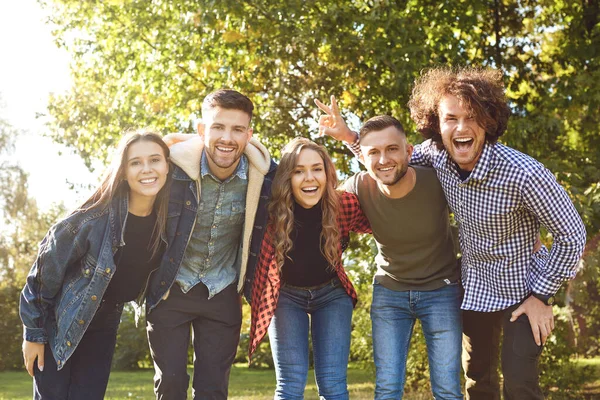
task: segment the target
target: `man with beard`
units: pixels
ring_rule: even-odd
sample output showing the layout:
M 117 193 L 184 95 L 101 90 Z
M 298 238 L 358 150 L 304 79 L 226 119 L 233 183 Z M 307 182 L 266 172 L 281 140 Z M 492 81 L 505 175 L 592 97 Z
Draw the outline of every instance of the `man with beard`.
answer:
M 376 368 L 375 399 L 403 398 L 408 350 L 415 322 L 420 319 L 428 351 L 432 392 L 436 399 L 462 399 L 460 376 L 461 339 L 462 335 L 460 305 L 462 298 L 462 289 L 459 282 L 460 273 L 449 221 L 449 211 L 444 194 L 434 170 L 426 167 L 407 165 L 414 147 L 408 143 L 401 123 L 393 117 L 384 115 L 375 117 L 367 121 L 360 130 L 360 148 L 367 171 L 356 174 L 346 182 L 345 189 L 357 195 L 362 208 L 369 220 L 378 249 L 376 258 L 377 270 L 374 279 L 371 311 L 374 359 Z M 319 106 L 327 111 L 328 107 L 318 101 Z M 337 109 L 337 105 L 332 98 L 332 108 Z
M 535 159 L 497 142 L 506 130 L 510 112 L 500 71 L 489 69 L 463 68 L 435 68 L 424 73 L 417 81 L 409 103 L 411 115 L 419 130 L 428 140 L 415 147 L 410 163 L 434 166 L 459 227 L 460 246 L 462 251 L 463 315 L 463 366 L 465 371 L 467 399 L 500 400 L 500 388 L 498 370 L 500 347 L 502 354 L 503 391 L 505 399 L 544 399 L 539 383 L 538 361 L 544 344 L 554 327 L 552 307 L 554 296 L 564 281 L 574 278 L 587 236 L 582 221 L 567 194 L 548 170 Z M 327 115 L 326 133 L 350 144 L 356 142 L 356 133 L 349 131 L 339 112 Z M 551 250 L 534 248 L 541 225 L 554 237 Z
M 245 284 L 248 289 L 266 223 L 266 203 L 270 196 L 270 188 L 276 167 L 266 148 L 252 137 L 251 121 L 253 105 L 249 98 L 234 90 L 218 90 L 205 97 L 202 107 L 202 122 L 198 126 L 198 135 L 171 146 L 171 159 L 175 165 L 168 207 L 167 238 L 168 246 L 159 269 L 153 272 L 147 297 L 147 332 L 155 369 L 155 391 L 157 399 L 177 400 L 186 398 L 189 381 L 187 371 L 188 349 L 190 342 L 190 326 L 193 333 L 194 361 L 193 394 L 196 399 L 227 399 L 229 375 L 238 344 L 241 325 L 241 299 L 239 294 Z

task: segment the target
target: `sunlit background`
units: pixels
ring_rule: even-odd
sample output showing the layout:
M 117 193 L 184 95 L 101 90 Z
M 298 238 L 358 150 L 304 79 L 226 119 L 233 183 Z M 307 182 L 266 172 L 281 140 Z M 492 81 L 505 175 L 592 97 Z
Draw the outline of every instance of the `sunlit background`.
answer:
M 70 190 L 71 185 L 78 187 L 97 182 L 97 173 L 91 174 L 78 156 L 68 149 L 55 143 L 43 135 L 47 132 L 44 125 L 48 97 L 51 92 L 58 93 L 67 90 L 70 84 L 68 58 L 68 54 L 64 51 L 59 50 L 53 42 L 50 26 L 45 24 L 45 16 L 39 4 L 34 0 L 23 0 L 15 1 L 1 0 L 0 8 L 0 118 L 6 120 L 16 129 L 22 132 L 16 144 L 16 150 L 12 156 L 29 174 L 29 190 L 42 210 L 46 209 L 54 202 L 63 202 L 70 209 L 86 194 L 86 190 Z

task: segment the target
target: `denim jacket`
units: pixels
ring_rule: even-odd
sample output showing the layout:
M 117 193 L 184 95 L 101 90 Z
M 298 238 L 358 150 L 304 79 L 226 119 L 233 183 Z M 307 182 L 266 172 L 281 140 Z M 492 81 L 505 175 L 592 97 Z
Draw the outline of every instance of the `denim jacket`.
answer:
M 195 224 L 201 190 L 200 181 L 200 162 L 203 146 L 201 138 L 197 136 L 171 146 L 171 159 L 176 166 L 173 172 L 167 223 L 167 236 L 168 248 L 163 256 L 160 268 L 151 278 L 146 299 L 147 312 L 151 312 L 162 299 L 166 299 L 174 282 Z M 266 203 L 270 197 L 271 182 L 274 177 L 276 165 L 271 159 L 267 149 L 255 139 L 251 139 L 244 152 L 249 161 L 248 186 L 246 198 L 244 227 L 240 245 L 241 263 L 238 279 L 237 292 L 241 292 L 247 279 L 252 279 L 252 273 L 247 274 L 245 270 L 252 271 L 266 225 Z
M 116 196 L 108 206 L 100 206 L 84 211 L 77 211 L 52 227 L 40 244 L 38 256 L 30 271 L 21 295 L 19 313 L 24 326 L 24 339 L 31 342 L 49 343 L 59 371 L 75 350 L 97 310 L 116 268 L 113 257 L 118 248 L 124 245 L 123 233 L 128 211 L 127 194 Z

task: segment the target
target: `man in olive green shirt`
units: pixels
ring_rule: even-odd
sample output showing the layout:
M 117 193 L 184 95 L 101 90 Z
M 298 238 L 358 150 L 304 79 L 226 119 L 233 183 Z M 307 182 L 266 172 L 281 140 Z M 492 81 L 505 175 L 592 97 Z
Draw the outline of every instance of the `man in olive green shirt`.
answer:
M 389 116 L 378 116 L 367 121 L 360 130 L 360 148 L 368 172 L 358 173 L 346 182 L 346 190 L 356 194 L 371 224 L 378 251 L 376 258 L 377 272 L 374 279 L 371 312 L 376 382 L 375 399 L 403 398 L 408 349 L 415 321 L 420 320 L 427 345 L 429 360 L 432 392 L 436 399 L 463 399 L 460 382 L 462 329 L 460 306 L 463 293 L 459 282 L 460 272 L 449 221 L 449 211 L 442 188 L 433 169 L 408 165 L 412 150 L 399 121 Z

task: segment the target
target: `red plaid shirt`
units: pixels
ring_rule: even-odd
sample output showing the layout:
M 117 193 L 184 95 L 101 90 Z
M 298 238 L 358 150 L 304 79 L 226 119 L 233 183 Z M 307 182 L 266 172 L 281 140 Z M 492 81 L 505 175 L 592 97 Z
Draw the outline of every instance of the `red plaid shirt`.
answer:
M 251 325 L 249 345 L 249 359 L 267 333 L 268 327 L 276 310 L 281 282 L 280 277 L 280 272 L 276 264 L 273 240 L 273 226 L 269 224 L 262 243 L 261 250 L 255 273 L 252 290 L 251 309 Z M 352 299 L 355 306 L 357 300 L 357 294 L 343 268 L 341 260 L 343 250 L 345 250 L 349 242 L 349 232 L 371 233 L 370 225 L 360 206 L 357 196 L 343 191 L 340 195 L 340 208 L 338 216 L 338 223 L 341 239 L 339 250 L 339 261 L 335 267 L 339 280 L 347 293 Z

